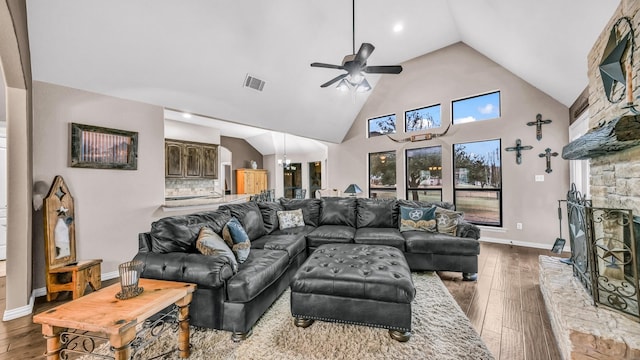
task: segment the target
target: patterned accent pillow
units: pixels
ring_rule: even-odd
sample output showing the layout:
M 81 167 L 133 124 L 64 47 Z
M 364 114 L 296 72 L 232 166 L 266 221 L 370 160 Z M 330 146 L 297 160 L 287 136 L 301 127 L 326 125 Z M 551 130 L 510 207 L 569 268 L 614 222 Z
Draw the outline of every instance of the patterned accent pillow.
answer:
M 298 210 L 281 211 L 277 211 L 278 220 L 279 224 L 279 229 L 282 230 L 295 227 L 305 226 L 302 209 L 296 209 Z
M 233 252 L 221 237 L 211 229 L 207 227 L 202 227 L 196 241 L 196 248 L 204 255 L 220 255 L 225 256 L 229 259 L 234 275 L 238 270 L 238 263 Z
M 232 217 L 224 226 L 222 233 L 224 240 L 233 252 L 239 264 L 244 262 L 248 258 L 251 244 L 248 236 L 241 224 L 237 219 Z
M 464 212 L 455 211 L 437 207 L 436 210 L 435 215 L 437 223 L 437 231 L 440 233 L 450 234 L 455 236 L 459 222 L 463 220 L 464 216 Z
M 436 207 L 424 208 L 413 208 L 401 206 L 400 211 L 401 218 L 400 223 L 400 232 L 409 231 L 419 231 L 436 232 L 436 224 L 435 215 Z

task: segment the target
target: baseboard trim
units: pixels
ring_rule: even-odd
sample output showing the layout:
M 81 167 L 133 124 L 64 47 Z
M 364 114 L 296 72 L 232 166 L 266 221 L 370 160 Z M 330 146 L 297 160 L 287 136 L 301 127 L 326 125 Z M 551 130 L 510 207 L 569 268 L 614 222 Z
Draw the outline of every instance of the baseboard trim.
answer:
M 33 290 L 29 300 L 29 304 L 18 308 L 5 310 L 3 316 L 3 321 L 8 321 L 32 314 L 35 298 L 43 296 L 47 296 L 46 287 L 42 287 Z M 101 281 L 113 279 L 119 277 L 119 271 L 112 271 L 114 272 L 102 273 L 101 276 Z
M 507 239 L 496 238 L 481 236 L 479 241 L 483 242 L 504 244 L 525 247 L 533 248 L 550 250 L 554 243 L 547 244 L 543 244 L 530 242 Z M 571 252 L 570 247 L 567 242 L 562 251 Z

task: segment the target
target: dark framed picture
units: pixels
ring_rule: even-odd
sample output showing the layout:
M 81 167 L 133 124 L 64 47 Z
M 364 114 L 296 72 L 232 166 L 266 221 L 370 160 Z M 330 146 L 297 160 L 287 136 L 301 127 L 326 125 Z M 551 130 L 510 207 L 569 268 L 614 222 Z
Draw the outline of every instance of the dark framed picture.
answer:
M 71 123 L 71 167 L 110 169 L 137 170 L 137 156 L 138 132 L 128 131 L 75 123 Z

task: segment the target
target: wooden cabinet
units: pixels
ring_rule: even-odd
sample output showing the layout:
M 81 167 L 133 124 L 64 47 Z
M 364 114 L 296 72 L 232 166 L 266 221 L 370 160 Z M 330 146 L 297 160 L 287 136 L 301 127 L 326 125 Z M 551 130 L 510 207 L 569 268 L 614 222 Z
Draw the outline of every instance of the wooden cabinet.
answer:
M 267 190 L 267 170 L 261 169 L 236 169 L 236 180 L 237 194 L 256 194 L 262 191 Z
M 218 145 L 166 139 L 165 142 L 165 176 L 169 178 L 205 178 L 218 179 Z

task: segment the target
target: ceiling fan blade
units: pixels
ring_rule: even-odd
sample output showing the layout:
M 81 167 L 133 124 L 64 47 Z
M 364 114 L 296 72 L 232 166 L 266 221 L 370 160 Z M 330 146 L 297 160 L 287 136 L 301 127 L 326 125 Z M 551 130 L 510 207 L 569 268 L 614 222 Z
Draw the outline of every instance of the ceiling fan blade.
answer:
M 329 86 L 338 81 L 348 76 L 348 73 L 344 73 L 346 74 L 342 74 L 323 84 L 320 86 L 323 88 Z
M 365 64 L 368 58 L 371 54 L 375 48 L 372 44 L 368 43 L 363 43 L 358 51 L 354 60 L 355 61 L 359 62 L 361 64 Z
M 399 74 L 403 70 L 402 66 L 396 65 L 398 66 L 367 66 L 364 68 L 364 72 L 368 73 L 377 74 Z
M 327 64 L 325 63 L 313 62 L 315 63 L 311 63 L 311 67 L 332 68 L 330 69 L 340 69 L 340 70 L 344 69 L 344 67 L 340 65 Z

